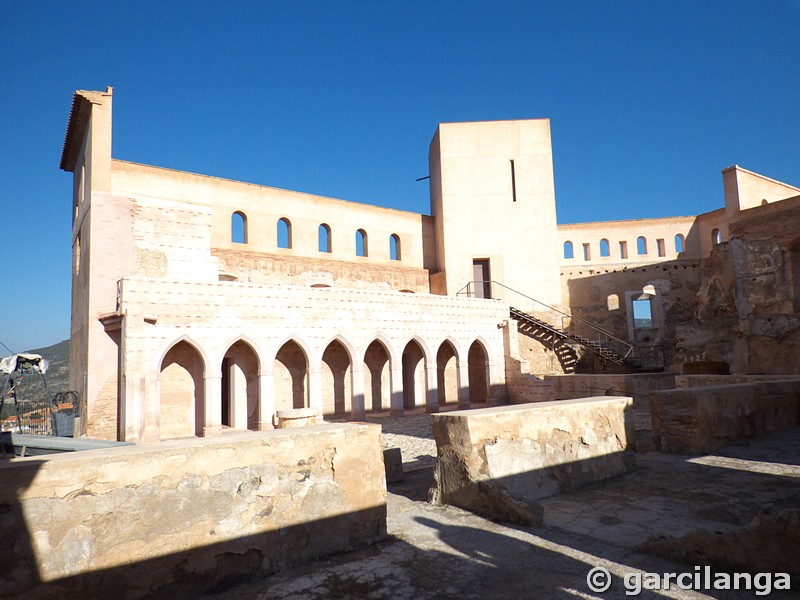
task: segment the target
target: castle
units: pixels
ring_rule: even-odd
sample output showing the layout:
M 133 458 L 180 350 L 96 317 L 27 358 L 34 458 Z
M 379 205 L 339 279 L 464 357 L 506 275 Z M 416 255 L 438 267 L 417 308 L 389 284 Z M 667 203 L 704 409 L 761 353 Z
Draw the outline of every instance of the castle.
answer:
M 92 437 L 141 442 L 235 430 L 271 428 L 275 411 L 304 407 L 335 417 L 361 419 L 367 411 L 388 410 L 395 416 L 412 407 L 438 408 L 550 399 L 551 390 L 540 375 L 586 371 L 665 369 L 677 372 L 800 373 L 800 189 L 734 166 L 722 171 L 725 207 L 698 216 L 557 225 L 549 119 L 440 124 L 429 147 L 430 216 L 112 159 L 112 91 L 75 91 L 60 166 L 73 174 L 71 384 L 86 400 L 87 433 Z

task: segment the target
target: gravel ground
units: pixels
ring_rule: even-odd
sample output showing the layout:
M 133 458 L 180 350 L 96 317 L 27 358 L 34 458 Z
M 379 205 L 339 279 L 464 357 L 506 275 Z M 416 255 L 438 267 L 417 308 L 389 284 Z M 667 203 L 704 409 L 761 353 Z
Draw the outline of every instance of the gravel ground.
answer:
M 400 447 L 404 470 L 408 471 L 417 468 L 433 466 L 436 459 L 436 445 L 432 435 L 431 414 L 421 413 L 400 417 L 378 416 L 367 416 L 365 421 L 381 424 L 384 448 Z

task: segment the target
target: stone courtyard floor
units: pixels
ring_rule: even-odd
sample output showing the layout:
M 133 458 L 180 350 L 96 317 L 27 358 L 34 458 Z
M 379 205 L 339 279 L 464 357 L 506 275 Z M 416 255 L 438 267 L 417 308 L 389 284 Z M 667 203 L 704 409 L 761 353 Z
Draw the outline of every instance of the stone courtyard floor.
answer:
M 800 581 L 792 581 L 793 590 L 760 595 L 752 591 L 689 591 L 675 588 L 629 595 L 624 576 L 632 587 L 641 573 L 693 573 L 705 563 L 690 560 L 684 564 L 661 558 L 642 549 L 646 543 L 684 535 L 701 529 L 713 535 L 743 528 L 762 510 L 773 513 L 786 508 L 800 510 L 800 429 L 771 434 L 697 458 L 648 452 L 637 455 L 637 468 L 628 475 L 572 493 L 544 500 L 544 526 L 522 527 L 493 522 L 457 508 L 428 504 L 428 490 L 433 483 L 434 446 L 430 429 L 430 415 L 421 413 L 398 418 L 379 415 L 367 417 L 384 425 L 385 445 L 401 447 L 406 473 L 403 481 L 388 485 L 388 538 L 370 547 L 337 555 L 278 573 L 205 598 L 232 600 L 359 598 L 391 599 L 578 598 L 800 598 Z M 603 593 L 594 592 L 587 586 L 587 573 L 598 566 L 612 574 L 611 588 Z M 785 547 L 787 565 L 800 573 L 800 540 Z

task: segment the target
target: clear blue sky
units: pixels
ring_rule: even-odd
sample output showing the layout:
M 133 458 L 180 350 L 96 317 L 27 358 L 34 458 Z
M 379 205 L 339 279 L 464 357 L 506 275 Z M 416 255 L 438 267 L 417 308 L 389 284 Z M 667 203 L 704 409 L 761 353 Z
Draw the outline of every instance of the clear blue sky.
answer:
M 427 183 L 414 180 L 427 174 L 427 147 L 438 122 L 549 117 L 552 126 L 558 219 L 561 223 L 702 213 L 723 205 L 720 170 L 734 163 L 788 183 L 800 184 L 800 11 L 799 1 L 540 2 L 358 1 L 303 2 L 51 1 L 0 0 L 0 107 L 3 121 L 0 151 L 5 276 L 0 297 L 0 340 L 16 351 L 57 342 L 69 336 L 71 175 L 57 169 L 73 90 L 115 88 L 113 154 L 117 158 L 426 213 L 429 209 Z

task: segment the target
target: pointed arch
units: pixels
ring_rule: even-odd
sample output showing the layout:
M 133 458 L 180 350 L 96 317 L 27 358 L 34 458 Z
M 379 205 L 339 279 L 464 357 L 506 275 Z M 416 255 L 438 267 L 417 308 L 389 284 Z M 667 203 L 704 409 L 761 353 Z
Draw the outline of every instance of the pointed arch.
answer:
M 338 337 L 330 341 L 325 347 L 321 358 L 323 414 L 338 417 L 343 417 L 352 413 L 352 355 Z
M 468 371 L 470 404 L 485 403 L 489 401 L 490 364 L 488 351 L 484 341 L 477 337 L 470 346 L 468 353 Z
M 164 358 L 171 348 L 182 341 L 186 342 L 198 351 L 203 362 L 204 371 L 210 363 L 208 352 L 205 351 L 204 346 L 191 336 L 187 334 L 183 334 L 161 344 L 158 351 L 154 354 L 154 358 L 151 367 L 153 372 L 158 373 Z
M 403 394 L 403 408 L 407 409 L 426 405 L 427 377 L 426 366 L 429 360 L 429 352 L 421 339 L 415 336 L 408 341 L 403 350 L 402 359 Z
M 186 339 L 178 339 L 164 351 L 159 362 L 158 373 L 159 415 L 159 432 L 161 439 L 191 436 L 201 436 L 206 422 L 205 407 L 205 386 L 204 375 L 206 363 L 200 349 Z
M 438 401 L 439 406 L 444 406 L 447 404 L 457 404 L 458 400 L 459 380 L 459 366 L 460 362 L 458 349 L 450 339 L 445 339 L 438 348 L 436 357 Z
M 239 429 L 258 429 L 260 418 L 259 410 L 260 406 L 259 374 L 261 361 L 257 349 L 241 335 L 227 346 L 221 362 L 221 378 L 220 421 L 223 426 Z
M 393 361 L 389 342 L 382 336 L 377 336 L 365 348 L 362 359 L 364 367 L 364 402 L 366 410 L 376 411 L 389 410 L 391 406 L 391 398 L 390 371 Z
M 275 405 L 276 411 L 297 408 L 307 407 L 309 403 L 308 389 L 309 359 L 310 354 L 303 344 L 293 337 L 289 337 L 278 349 L 273 360 L 273 374 L 275 390 Z

